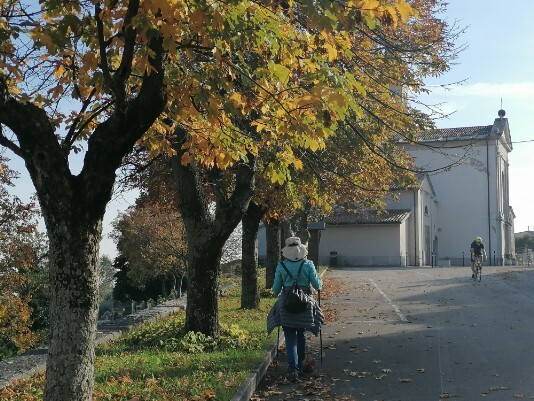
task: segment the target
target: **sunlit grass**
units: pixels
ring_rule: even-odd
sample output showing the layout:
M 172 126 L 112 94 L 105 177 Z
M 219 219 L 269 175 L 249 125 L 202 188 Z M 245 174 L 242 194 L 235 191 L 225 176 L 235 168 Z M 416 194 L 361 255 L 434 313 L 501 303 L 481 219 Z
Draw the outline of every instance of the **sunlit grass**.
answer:
M 95 387 L 93 400 L 127 401 L 200 400 L 230 400 L 243 381 L 258 364 L 275 338 L 274 332 L 269 337 L 266 333 L 266 316 L 276 298 L 266 297 L 261 299 L 259 310 L 240 310 L 240 279 L 238 278 L 235 285 L 219 302 L 219 322 L 229 325 L 237 324 L 239 328 L 247 331 L 254 340 L 253 345 L 245 348 L 219 350 L 192 354 L 175 351 L 168 351 L 159 347 L 132 349 L 119 340 L 99 346 L 95 365 Z M 45 376 L 41 373 L 28 380 L 20 380 L 0 391 L 0 400 L 5 401 L 25 401 L 42 400 L 42 390 Z

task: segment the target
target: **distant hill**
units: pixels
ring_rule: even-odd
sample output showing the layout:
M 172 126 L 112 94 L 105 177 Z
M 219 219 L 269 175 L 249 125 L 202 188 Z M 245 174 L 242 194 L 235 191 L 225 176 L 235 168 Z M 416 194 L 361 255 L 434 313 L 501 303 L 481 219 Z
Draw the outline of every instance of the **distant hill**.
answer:
M 533 237 L 534 239 L 534 231 L 522 231 L 524 232 L 519 232 L 514 234 L 514 236 L 516 240 L 527 237 Z

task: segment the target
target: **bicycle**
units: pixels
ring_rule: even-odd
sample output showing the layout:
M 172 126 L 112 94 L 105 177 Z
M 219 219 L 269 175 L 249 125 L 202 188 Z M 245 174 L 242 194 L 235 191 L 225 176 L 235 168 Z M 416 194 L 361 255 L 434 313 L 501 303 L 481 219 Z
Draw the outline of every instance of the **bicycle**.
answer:
M 478 256 L 474 256 L 474 265 L 475 269 L 473 278 L 476 282 L 478 280 L 480 283 L 482 276 L 482 272 L 481 274 L 482 268 L 482 257 L 477 255 Z

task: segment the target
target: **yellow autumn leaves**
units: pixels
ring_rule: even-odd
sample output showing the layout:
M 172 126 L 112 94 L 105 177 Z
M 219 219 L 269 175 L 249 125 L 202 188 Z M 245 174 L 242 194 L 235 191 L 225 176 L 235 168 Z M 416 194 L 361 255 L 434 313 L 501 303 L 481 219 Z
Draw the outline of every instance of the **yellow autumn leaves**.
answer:
M 369 19 L 374 19 L 383 16 L 386 12 L 395 25 L 399 22 L 397 12 L 400 15 L 402 22 L 406 23 L 411 16 L 417 16 L 416 10 L 413 9 L 410 4 L 405 1 L 387 2 L 376 0 L 351 0 L 347 3 L 349 7 L 353 7 L 361 10 L 362 16 L 366 17 Z
M 41 18 L 29 24 L 26 33 L 38 50 L 38 62 L 27 66 L 15 57 L 0 61 L 0 68 L 11 77 L 9 82 L 11 94 L 53 109 L 56 123 L 78 124 L 83 130 L 82 139 L 89 137 L 96 122 L 112 110 L 116 95 L 135 97 L 146 78 L 155 72 L 153 60 L 157 55 L 149 43 L 159 36 L 165 54 L 166 90 L 169 95 L 165 116 L 173 125 L 156 121 L 144 139 L 152 155 L 172 152 L 168 141 L 176 124 L 182 124 L 190 134 L 189 151 L 181 160 L 186 164 L 193 158 L 206 165 L 225 169 L 242 159 L 247 152 L 257 155 L 262 147 L 284 154 L 284 159 L 271 165 L 271 181 L 281 182 L 288 177 L 288 168 L 301 169 L 304 163 L 287 146 L 315 152 L 325 148 L 325 141 L 334 134 L 339 122 L 351 114 L 361 117 L 364 113 L 354 96 L 365 98 L 368 92 L 361 73 L 351 66 L 359 46 L 373 47 L 366 38 L 356 36 L 359 28 L 372 28 L 381 23 L 405 23 L 418 13 L 404 0 L 351 0 L 344 3 L 329 3 L 319 7 L 310 1 L 289 4 L 289 9 L 283 11 L 277 3 L 267 6 L 248 1 L 234 3 L 206 2 L 202 0 L 185 3 L 179 0 L 144 0 L 136 10 L 126 1 L 85 3 L 74 1 L 66 7 L 55 1 L 43 2 Z M 41 87 L 46 93 L 34 93 L 22 79 L 29 72 L 48 69 L 52 70 Z M 72 95 L 71 111 L 51 105 Z M 0 24 L 9 30 L 11 21 L 6 17 L 0 17 Z M 12 39 L 1 44 L 7 49 L 14 44 Z M 249 121 L 250 131 L 243 129 L 242 120 Z

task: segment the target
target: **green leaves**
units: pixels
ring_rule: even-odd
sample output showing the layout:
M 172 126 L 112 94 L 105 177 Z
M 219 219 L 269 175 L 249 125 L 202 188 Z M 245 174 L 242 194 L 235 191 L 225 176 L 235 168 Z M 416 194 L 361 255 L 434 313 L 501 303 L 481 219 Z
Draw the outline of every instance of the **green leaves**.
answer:
M 183 314 L 177 314 L 148 323 L 146 323 L 122 336 L 120 340 L 125 345 L 134 349 L 151 348 L 159 348 L 169 351 L 178 351 L 195 354 L 220 350 L 254 347 L 259 345 L 257 341 L 245 330 L 241 328 L 236 324 L 220 324 L 219 337 L 215 338 L 205 335 L 199 332 L 184 332 L 184 318 Z
M 289 77 L 291 72 L 288 68 L 283 65 L 279 64 L 277 64 L 272 61 L 268 63 L 268 69 L 273 75 L 276 81 L 277 80 L 283 84 L 287 84 L 289 80 Z

